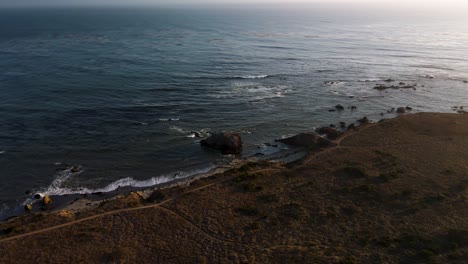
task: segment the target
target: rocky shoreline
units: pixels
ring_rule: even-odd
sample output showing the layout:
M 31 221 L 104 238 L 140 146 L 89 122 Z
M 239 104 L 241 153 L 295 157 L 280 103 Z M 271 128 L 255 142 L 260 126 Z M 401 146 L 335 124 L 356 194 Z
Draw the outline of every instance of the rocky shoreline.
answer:
M 197 174 L 189 177 L 178 179 L 155 186 L 147 187 L 123 187 L 111 192 L 105 193 L 75 194 L 59 196 L 53 196 L 43 195 L 39 193 L 34 194 L 27 189 L 26 194 L 37 200 L 33 203 L 28 203 L 24 205 L 24 209 L 25 213 L 41 213 L 46 212 L 55 213 L 59 212 L 74 213 L 99 207 L 102 203 L 123 198 L 137 194 L 141 198 L 146 199 L 150 197 L 153 193 L 161 190 L 190 185 L 192 182 L 226 172 L 226 171 L 236 169 L 250 163 L 262 161 L 294 163 L 302 158 L 311 150 L 317 150 L 337 145 L 331 141 L 337 139 L 348 131 L 357 129 L 359 125 L 364 125 L 373 122 L 366 117 L 363 117 L 348 125 L 344 122 L 339 121 L 339 125 L 331 124 L 329 126 L 319 127 L 308 132 L 304 132 L 288 138 L 278 139 L 274 141 L 293 147 L 292 149 L 279 151 L 273 154 L 267 155 L 257 153 L 249 157 L 241 157 L 242 149 L 242 140 L 239 134 L 226 131 L 218 133 L 212 133 L 205 139 L 200 141 L 201 146 L 220 150 L 223 155 L 233 154 L 238 156 L 232 162 L 215 168 L 206 173 Z M 412 107 L 400 107 L 397 109 L 393 108 L 387 111 L 387 113 L 396 113 L 400 115 L 412 110 Z M 71 166 L 68 170 L 73 173 L 81 170 L 80 166 Z M 338 111 L 345 111 L 345 107 L 340 104 L 335 107 Z M 9 216 L 6 220 L 15 219 L 23 214 Z M 346 108 L 352 111 L 357 109 L 356 105 Z M 383 119 L 374 122 L 381 122 L 385 119 Z

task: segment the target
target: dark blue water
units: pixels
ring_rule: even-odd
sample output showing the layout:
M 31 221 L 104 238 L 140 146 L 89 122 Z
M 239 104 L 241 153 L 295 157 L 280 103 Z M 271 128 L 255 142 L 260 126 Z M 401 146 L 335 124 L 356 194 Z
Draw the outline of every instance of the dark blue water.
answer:
M 378 115 L 393 107 L 410 105 L 417 111 L 451 111 L 452 106 L 468 105 L 468 60 L 468 20 L 438 17 L 424 18 L 387 16 L 364 13 L 358 14 L 334 13 L 332 9 L 296 11 L 266 10 L 72 9 L 0 10 L 0 203 L 7 210 L 25 201 L 24 190 L 31 190 L 52 194 L 81 193 L 112 190 L 120 186 L 148 186 L 207 170 L 230 159 L 214 151 L 202 149 L 191 131 L 204 132 L 226 129 L 240 132 L 246 144 L 245 155 L 263 151 L 259 144 L 315 127 L 341 121 L 351 122 L 361 117 L 382 118 Z M 378 91 L 372 87 L 388 78 L 411 84 L 417 84 L 417 89 Z M 356 105 L 359 111 L 331 112 L 327 110 L 339 103 L 347 106 Z M 73 173 L 66 169 L 73 165 L 80 166 L 79 172 Z

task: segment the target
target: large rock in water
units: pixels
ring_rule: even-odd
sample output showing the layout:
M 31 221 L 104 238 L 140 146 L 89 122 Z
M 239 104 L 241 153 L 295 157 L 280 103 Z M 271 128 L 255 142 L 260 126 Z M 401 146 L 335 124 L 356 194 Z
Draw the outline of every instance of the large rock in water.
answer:
M 308 132 L 305 132 L 289 138 L 276 140 L 279 142 L 281 142 L 288 145 L 295 146 L 300 146 L 305 147 L 311 149 L 316 149 L 336 146 L 336 144 L 329 140 L 316 135 L 316 134 Z
M 223 154 L 240 154 L 242 151 L 242 140 L 240 135 L 226 131 L 220 133 L 214 134 L 205 140 L 203 140 L 199 143 L 203 146 L 221 150 Z

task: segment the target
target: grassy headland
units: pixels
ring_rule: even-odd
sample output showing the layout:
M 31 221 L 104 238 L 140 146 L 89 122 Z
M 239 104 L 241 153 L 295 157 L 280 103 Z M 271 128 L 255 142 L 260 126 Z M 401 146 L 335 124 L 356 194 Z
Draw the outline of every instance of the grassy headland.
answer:
M 422 113 L 402 116 L 376 124 L 367 124 L 346 132 L 336 141 L 338 146 L 311 152 L 305 159 L 290 165 L 268 162 L 249 163 L 239 168 L 185 185 L 154 192 L 151 196 L 133 193 L 119 199 L 107 200 L 87 210 L 29 214 L 0 224 L 0 263 L 74 262 L 95 263 L 109 262 L 128 263 L 338 263 L 462 263 L 468 259 L 468 115 Z

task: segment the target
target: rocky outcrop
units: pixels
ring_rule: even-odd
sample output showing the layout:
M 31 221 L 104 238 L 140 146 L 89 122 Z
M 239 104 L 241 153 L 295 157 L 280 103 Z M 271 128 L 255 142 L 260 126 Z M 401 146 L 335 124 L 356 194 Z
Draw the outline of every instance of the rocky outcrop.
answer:
M 366 117 L 364 117 L 358 120 L 358 122 L 362 124 L 364 124 L 369 123 L 369 119 Z
M 407 112 L 406 111 L 405 107 L 401 107 L 397 108 L 396 112 L 399 114 L 403 114 Z
M 27 204 L 24 206 L 24 210 L 27 212 L 28 212 L 32 211 L 33 207 L 32 204 Z
M 321 127 L 323 128 L 318 128 L 317 127 L 316 132 L 323 135 L 326 135 L 328 139 L 334 140 L 338 138 L 341 134 L 340 132 L 335 129 L 331 127 Z
M 305 147 L 311 149 L 317 149 L 331 147 L 336 146 L 336 144 L 329 140 L 316 135 L 316 134 L 308 132 L 305 132 L 289 138 L 277 140 L 279 142 L 281 142 L 288 145 L 295 146 Z
M 66 210 L 62 210 L 58 212 L 57 211 L 57 215 L 64 218 L 73 218 L 73 214 Z
M 45 195 L 47 196 L 45 196 L 42 198 L 42 202 L 43 206 L 48 207 L 46 206 L 51 206 L 49 205 L 53 202 L 52 201 L 49 196 Z
M 199 143 L 203 146 L 221 150 L 223 154 L 241 154 L 242 150 L 242 140 L 240 135 L 236 133 L 232 133 L 227 131 L 215 134 L 214 134 L 205 140 L 203 140 Z

